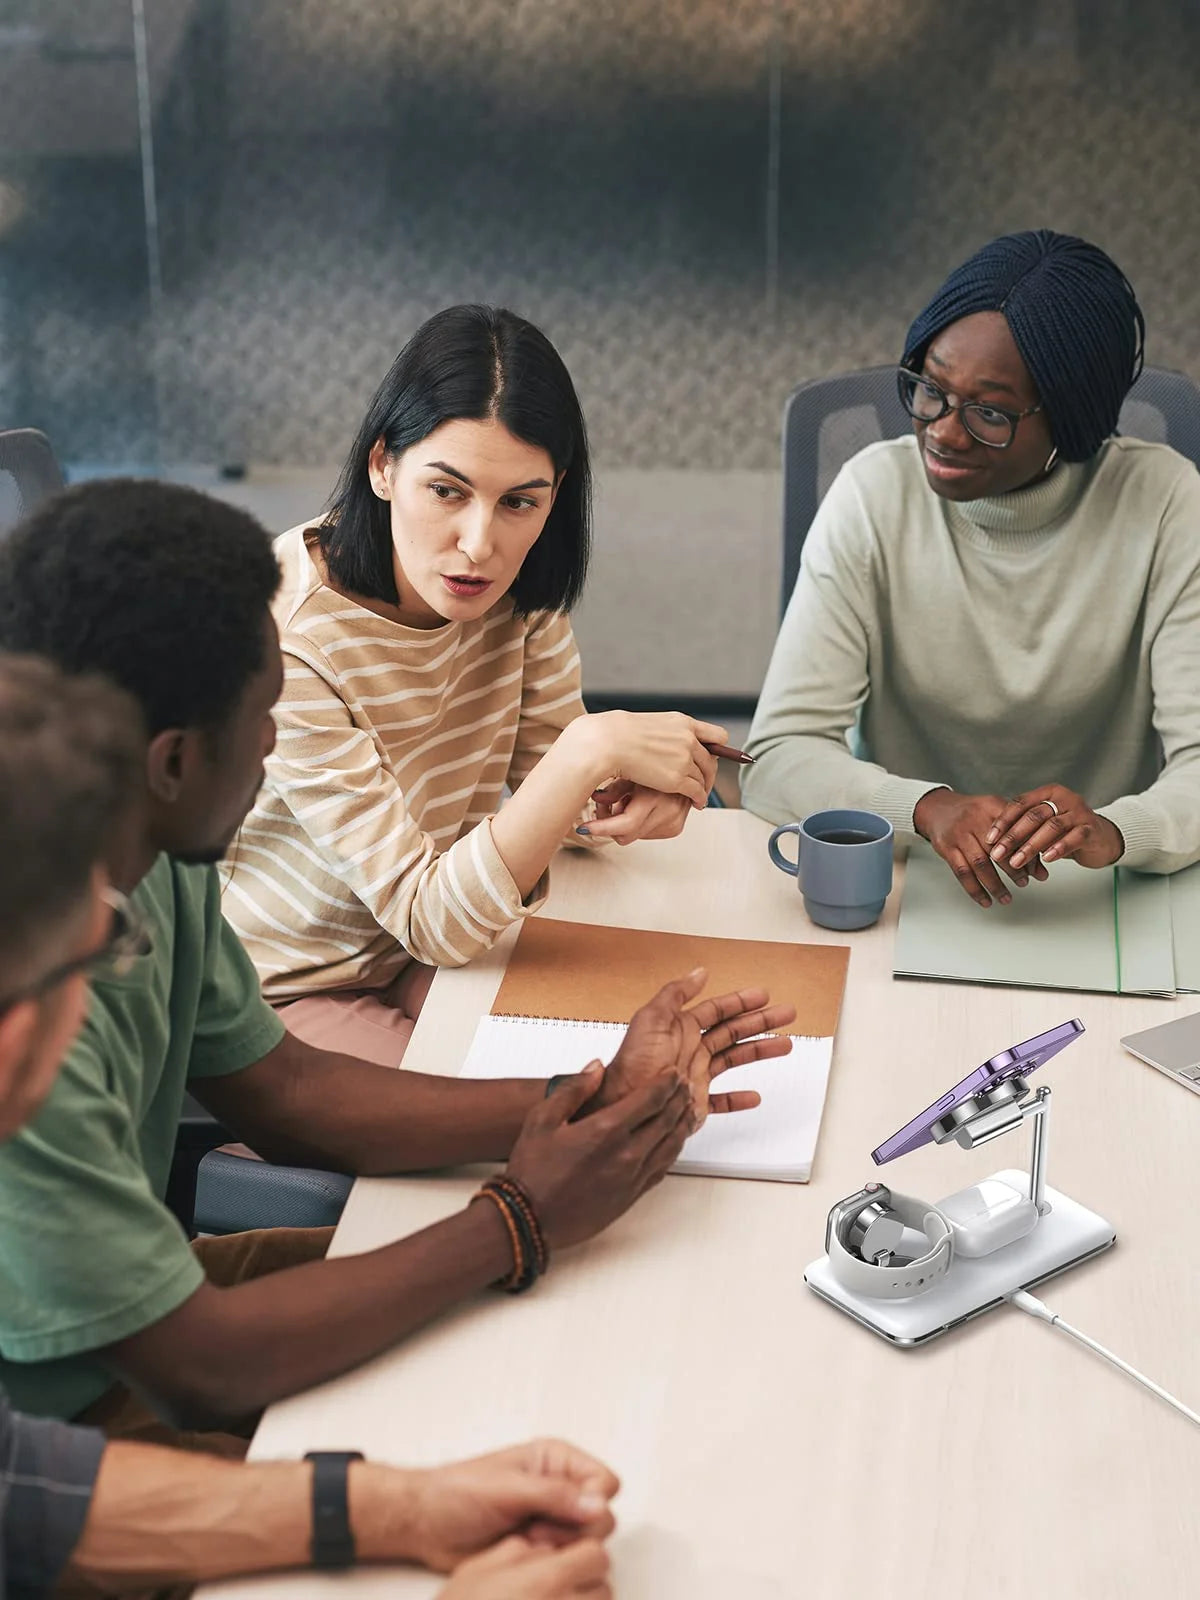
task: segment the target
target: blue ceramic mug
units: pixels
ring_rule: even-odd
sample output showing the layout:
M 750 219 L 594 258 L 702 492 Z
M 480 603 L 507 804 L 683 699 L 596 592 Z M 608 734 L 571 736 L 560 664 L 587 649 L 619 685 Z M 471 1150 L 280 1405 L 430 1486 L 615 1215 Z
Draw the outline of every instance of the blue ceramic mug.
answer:
M 893 851 L 893 828 L 887 820 L 870 812 L 840 808 L 812 814 L 801 822 L 776 827 L 768 843 L 770 858 L 777 867 L 797 879 L 808 916 L 818 925 L 845 932 L 868 927 L 880 917 L 892 885 Z M 783 854 L 778 841 L 789 832 L 798 836 L 798 862 L 792 862 Z

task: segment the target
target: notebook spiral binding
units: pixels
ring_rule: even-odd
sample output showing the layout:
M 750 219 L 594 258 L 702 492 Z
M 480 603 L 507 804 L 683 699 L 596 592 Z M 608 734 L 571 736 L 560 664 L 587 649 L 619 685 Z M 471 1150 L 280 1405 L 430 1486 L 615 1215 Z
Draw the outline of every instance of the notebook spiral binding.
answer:
M 614 1034 L 624 1034 L 628 1027 L 628 1023 L 607 1021 L 591 1018 L 548 1017 L 509 1012 L 489 1013 L 489 1020 L 501 1023 L 517 1023 L 549 1028 L 584 1026 L 608 1030 Z M 826 1036 L 790 1033 L 786 1030 L 775 1030 L 798 1041 L 818 1042 Z

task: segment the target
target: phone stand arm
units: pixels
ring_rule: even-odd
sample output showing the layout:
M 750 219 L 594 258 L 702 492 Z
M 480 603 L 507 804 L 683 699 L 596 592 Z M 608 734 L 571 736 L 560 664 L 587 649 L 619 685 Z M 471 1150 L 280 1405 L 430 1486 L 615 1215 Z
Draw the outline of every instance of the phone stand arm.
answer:
M 1048 1086 L 1041 1086 L 1031 1099 L 1022 1098 L 1028 1092 L 1025 1080 L 1015 1077 L 967 1101 L 935 1126 L 935 1140 L 940 1143 L 952 1139 L 964 1149 L 972 1149 L 989 1142 L 1029 1120 L 1033 1120 L 1033 1139 L 1028 1193 L 1040 1216 L 1045 1216 L 1050 1208 L 1045 1199 L 1048 1130 L 1051 1090 Z
M 1029 1186 L 1029 1197 L 1033 1202 L 1040 1216 L 1045 1216 L 1050 1208 L 1045 1200 L 1045 1174 L 1047 1154 L 1051 1089 L 1047 1086 L 1041 1086 L 1032 1101 L 1028 1102 L 1022 1107 L 1023 1115 L 1033 1121 L 1033 1136 Z

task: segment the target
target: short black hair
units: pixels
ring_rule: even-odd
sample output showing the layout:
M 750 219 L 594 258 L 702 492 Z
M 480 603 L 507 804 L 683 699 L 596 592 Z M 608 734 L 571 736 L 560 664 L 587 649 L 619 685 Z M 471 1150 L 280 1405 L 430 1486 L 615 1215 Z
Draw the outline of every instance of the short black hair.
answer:
M 1121 405 L 1142 370 L 1145 332 L 1144 317 L 1129 281 L 1104 250 L 1079 238 L 1041 229 L 1002 236 L 988 243 L 952 273 L 909 329 L 902 364 L 920 371 L 929 344 L 944 328 L 970 315 L 993 310 L 1003 314 L 1043 404 L 1055 446 L 1064 462 L 1087 461 L 1116 429 Z
M 132 699 L 102 680 L 86 676 L 68 676 L 44 659 L 0 654 L 0 999 L 28 974 L 15 973 L 55 929 L 55 925 L 79 907 L 95 867 L 104 860 L 116 824 L 145 780 L 145 738 L 140 715 Z
M 221 729 L 234 712 L 250 680 L 264 665 L 264 619 L 279 582 L 279 571 L 267 532 L 249 513 L 192 489 L 146 480 L 118 479 L 90 482 L 67 490 L 46 502 L 0 544 L 0 648 L 47 656 L 65 671 L 101 673 L 136 699 L 151 737 L 168 728 Z
M 518 616 L 541 610 L 569 610 L 582 593 L 591 549 L 591 474 L 584 416 L 568 371 L 549 339 L 534 325 L 508 310 L 480 305 L 456 305 L 434 315 L 420 327 L 393 362 L 371 402 L 346 461 L 320 531 L 320 543 L 330 575 L 343 590 L 393 604 L 399 603 L 393 567 L 389 507 L 371 489 L 368 464 L 373 446 L 382 439 L 389 457 L 395 458 L 449 420 L 497 418 L 516 438 L 546 451 L 561 482 L 543 530 L 526 557 L 510 592 Z

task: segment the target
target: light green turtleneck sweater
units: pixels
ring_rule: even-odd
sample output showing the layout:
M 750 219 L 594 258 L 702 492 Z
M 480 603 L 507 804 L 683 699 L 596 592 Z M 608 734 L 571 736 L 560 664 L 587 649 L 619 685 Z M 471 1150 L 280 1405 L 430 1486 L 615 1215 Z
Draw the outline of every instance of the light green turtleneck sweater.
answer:
M 1037 784 L 1061 781 L 1115 822 L 1125 839 L 1127 866 L 1168 873 L 1200 859 L 1200 473 L 1169 447 L 1114 437 L 1086 464 L 1059 465 L 1043 483 L 998 497 L 958 504 L 937 497 L 927 484 L 913 437 L 871 445 L 848 463 L 830 488 L 806 541 L 801 572 L 775 647 L 748 744 L 758 763 L 743 774 L 743 797 L 748 808 L 777 823 L 837 805 L 866 809 L 887 817 L 900 835 L 913 833 L 913 806 L 933 786 L 1010 796 Z

